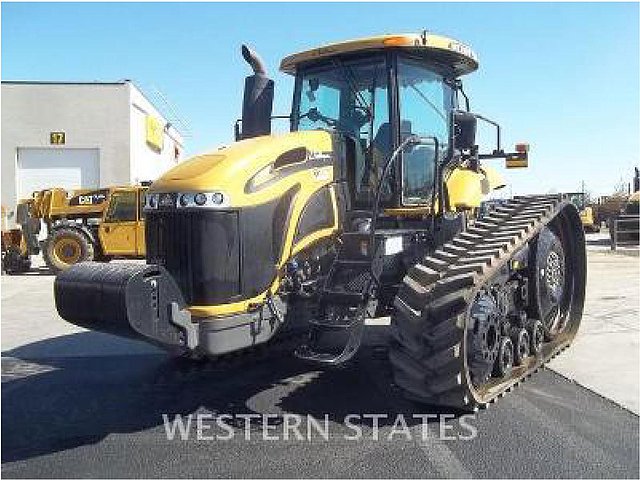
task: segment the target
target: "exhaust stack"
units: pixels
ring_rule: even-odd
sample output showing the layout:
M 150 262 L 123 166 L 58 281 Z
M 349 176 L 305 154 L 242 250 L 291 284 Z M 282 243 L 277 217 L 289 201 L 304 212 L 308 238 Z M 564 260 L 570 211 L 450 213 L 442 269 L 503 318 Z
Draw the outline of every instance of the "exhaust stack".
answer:
M 251 67 L 254 74 L 246 77 L 243 102 L 242 117 L 242 133 L 236 135 L 238 140 L 259 136 L 271 134 L 271 119 L 274 95 L 274 82 L 266 74 L 266 68 L 264 63 L 256 53 L 246 45 L 242 45 L 242 55 L 245 60 Z

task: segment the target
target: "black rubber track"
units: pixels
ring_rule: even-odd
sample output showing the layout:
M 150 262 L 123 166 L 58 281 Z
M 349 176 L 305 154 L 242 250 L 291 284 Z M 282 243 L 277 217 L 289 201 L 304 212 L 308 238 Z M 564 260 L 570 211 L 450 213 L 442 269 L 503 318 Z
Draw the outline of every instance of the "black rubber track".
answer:
M 524 380 L 570 344 L 577 331 L 582 314 L 586 276 L 586 260 L 584 235 L 576 208 L 562 195 L 517 197 L 498 207 L 467 230 L 459 234 L 409 270 L 397 295 L 391 323 L 390 360 L 393 369 L 395 384 L 402 389 L 407 397 L 423 403 L 465 410 L 473 410 L 487 405 Z M 568 319 L 566 329 L 552 341 L 544 344 L 541 352 L 514 368 L 508 377 L 501 379 L 493 379 L 479 390 L 471 382 L 466 363 L 466 324 L 471 303 L 482 286 L 488 283 L 516 252 L 536 237 L 546 224 L 557 230 L 562 238 L 568 261 L 567 267 L 573 278 L 565 310 Z

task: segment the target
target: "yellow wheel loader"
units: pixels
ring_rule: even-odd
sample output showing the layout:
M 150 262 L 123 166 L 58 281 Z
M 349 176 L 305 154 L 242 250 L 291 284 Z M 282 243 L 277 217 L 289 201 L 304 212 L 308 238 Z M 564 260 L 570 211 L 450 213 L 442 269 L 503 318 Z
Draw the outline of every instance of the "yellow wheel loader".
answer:
M 593 206 L 586 204 L 585 192 L 573 192 L 566 194 L 578 210 L 584 231 L 590 233 L 598 233 L 600 230 L 600 225 L 595 212 Z
M 499 124 L 471 111 L 460 77 L 477 69 L 477 56 L 468 46 L 446 37 L 426 33 L 380 36 L 329 45 L 285 57 L 280 69 L 296 77 L 289 134 L 271 135 L 273 85 L 260 58 L 246 46 L 241 51 L 255 73 L 246 79 L 242 119 L 236 125 L 237 142 L 209 154 L 198 156 L 170 170 L 150 186 L 145 205 L 147 265 L 102 265 L 88 262 L 70 268 L 55 279 L 55 296 L 58 313 L 68 321 L 86 328 L 145 339 L 174 352 L 215 357 L 304 331 L 294 355 L 315 365 L 333 366 L 347 363 L 359 351 L 366 317 L 390 315 L 389 357 L 396 384 L 413 400 L 471 411 L 495 400 L 571 343 L 582 318 L 586 269 L 584 237 L 576 207 L 563 195 L 531 195 L 506 200 L 478 218 L 484 196 L 505 184 L 489 161 L 502 158 L 508 167 L 527 167 L 528 145 L 518 144 L 513 153 L 502 150 Z M 474 139 L 478 120 L 496 128 L 496 146 L 490 151 L 481 152 Z
M 145 253 L 143 212 L 144 196 L 147 185 L 103 188 L 96 190 L 83 190 L 69 191 L 59 188 L 47 189 L 34 193 L 32 198 L 20 202 L 17 208 L 17 222 L 21 228 L 12 230 L 10 236 L 15 244 L 10 246 L 8 237 L 7 245 L 3 247 L 3 268 L 8 273 L 16 273 L 28 270 L 31 264 L 30 256 L 42 252 L 45 264 L 56 273 L 82 261 L 109 261 L 112 257 L 143 258 Z M 40 232 L 41 221 L 47 226 L 47 238 L 40 244 L 37 237 Z

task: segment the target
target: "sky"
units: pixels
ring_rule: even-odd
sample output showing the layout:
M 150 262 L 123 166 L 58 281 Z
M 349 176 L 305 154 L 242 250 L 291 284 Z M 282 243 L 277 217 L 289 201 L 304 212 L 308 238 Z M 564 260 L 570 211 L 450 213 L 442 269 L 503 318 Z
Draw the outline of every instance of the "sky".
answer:
M 640 45 L 639 3 L 163 3 L 1 3 L 1 75 L 3 80 L 103 81 L 130 79 L 155 99 L 160 91 L 178 117 L 188 124 L 185 148 L 188 154 L 202 153 L 233 140 L 233 123 L 240 115 L 244 77 L 250 73 L 239 52 L 242 42 L 251 45 L 264 59 L 276 84 L 275 114 L 289 114 L 293 83 L 292 78 L 277 71 L 280 59 L 288 54 L 332 42 L 378 34 L 428 31 L 453 37 L 471 46 L 479 56 L 481 69 L 463 79 L 473 110 L 501 123 L 505 149 L 522 140 L 531 144 L 529 169 L 504 170 L 502 160 L 489 161 L 504 173 L 510 185 L 505 194 L 544 193 L 552 191 L 579 191 L 583 181 L 587 191 L 597 195 L 610 193 L 621 180 L 629 181 L 640 160 Z M 481 140 L 492 138 L 483 130 Z M 481 143 L 487 150 L 494 147 L 489 143 Z

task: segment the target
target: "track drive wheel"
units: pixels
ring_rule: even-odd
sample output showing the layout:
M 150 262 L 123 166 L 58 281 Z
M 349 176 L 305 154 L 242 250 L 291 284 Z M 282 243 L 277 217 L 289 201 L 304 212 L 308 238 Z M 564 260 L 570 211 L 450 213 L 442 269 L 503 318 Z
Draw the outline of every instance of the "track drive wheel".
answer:
M 46 241 L 43 250 L 43 258 L 47 266 L 55 273 L 68 269 L 71 266 L 81 262 L 94 260 L 94 248 L 93 244 L 86 234 L 80 230 L 75 228 L 60 228 L 53 231 Z

